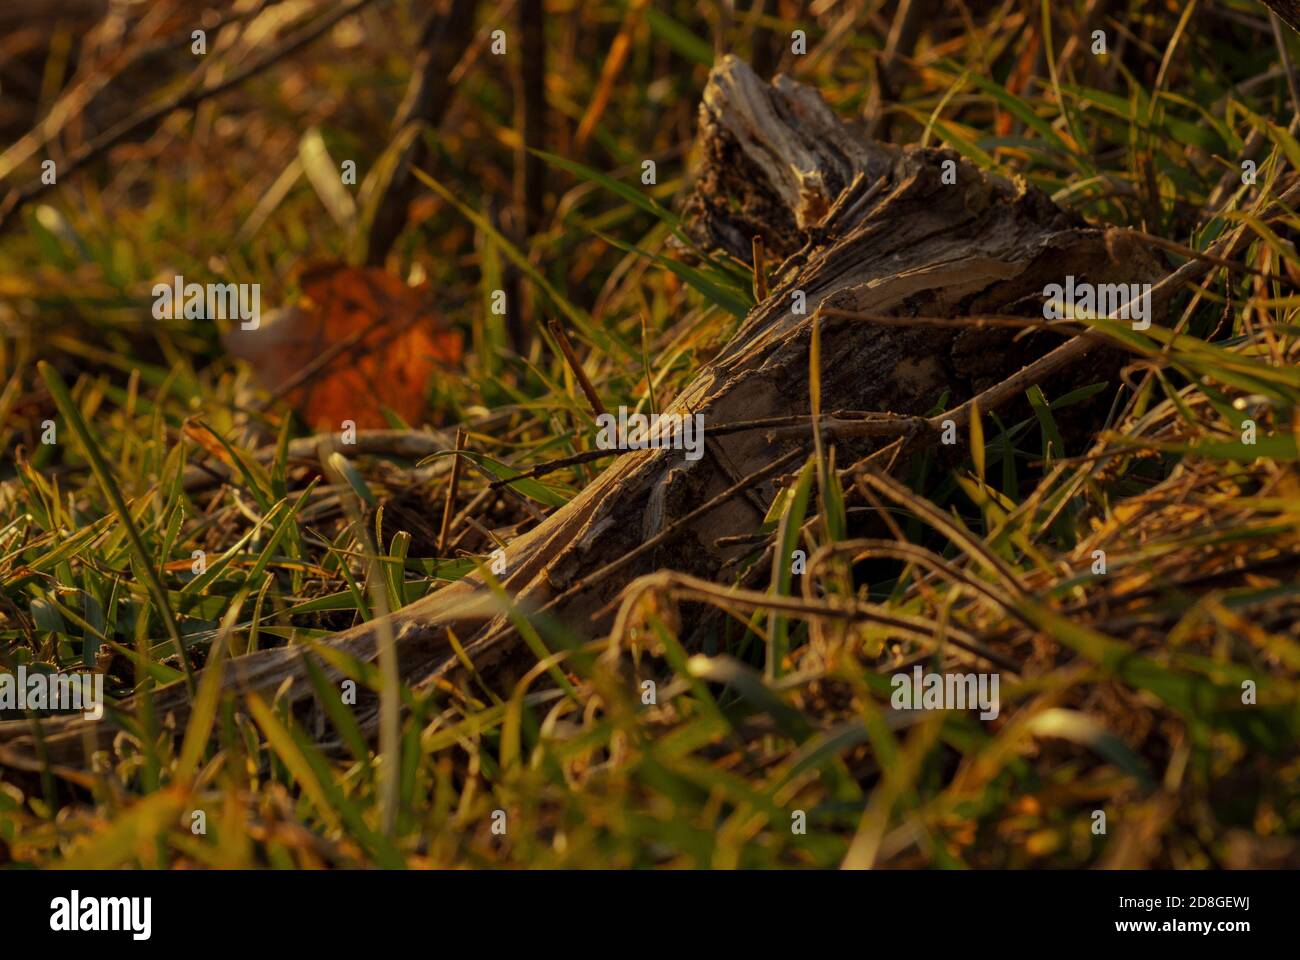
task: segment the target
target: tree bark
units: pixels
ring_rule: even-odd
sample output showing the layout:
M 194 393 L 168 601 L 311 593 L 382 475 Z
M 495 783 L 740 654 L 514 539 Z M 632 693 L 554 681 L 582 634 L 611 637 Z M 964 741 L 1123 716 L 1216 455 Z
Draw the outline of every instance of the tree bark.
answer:
M 666 567 L 713 580 L 750 547 L 725 540 L 757 531 L 781 475 L 799 468 L 811 435 L 772 440 L 763 430 L 721 431 L 728 423 L 809 413 L 809 339 L 819 305 L 878 315 L 954 317 L 1011 313 L 1040 317 L 1043 288 L 1070 275 L 1092 283 L 1148 282 L 1160 275 L 1156 263 L 1125 234 L 1090 227 L 1026 184 L 985 175 L 947 150 L 893 147 L 869 141 L 837 118 L 814 90 L 781 76 L 768 85 L 735 57 L 725 57 L 712 70 L 700 107 L 699 134 L 703 166 L 685 209 L 696 240 L 747 261 L 755 233 L 782 262 L 771 279 L 771 294 L 752 309 L 732 339 L 672 402 L 668 412 L 704 414 L 704 458 L 688 462 L 680 450 L 648 450 L 623 455 L 565 506 L 508 546 L 504 587 L 523 610 L 545 611 L 579 635 L 597 636 L 613 618 L 611 603 L 635 576 Z M 1060 343 L 1056 335 L 929 326 L 889 326 L 821 317 L 821 408 L 922 415 L 948 395 L 948 407 L 1006 379 Z M 458 677 L 462 669 L 447 639 L 453 630 L 482 677 L 500 684 L 536 662 L 478 576 L 471 576 L 399 611 L 392 617 L 402 680 L 420 686 Z M 270 696 L 290 677 L 289 696 L 305 714 L 317 711 L 298 648 L 280 648 L 241 657 L 226 665 L 228 688 Z M 47 722 L 44 745 L 52 758 L 76 757 L 87 732 L 100 742 L 112 731 L 77 719 Z M 330 637 L 328 645 L 366 661 L 378 657 L 373 623 Z M 878 438 L 850 436 L 836 439 L 837 463 L 846 464 L 879 446 Z M 159 715 L 186 713 L 185 689 L 172 685 L 155 693 Z M 769 474 L 742 494 L 701 512 L 701 505 L 764 469 Z M 24 724 L 1 724 L 0 740 L 31 750 L 30 729 Z M 806 313 L 793 312 L 796 290 L 806 297 Z M 373 714 L 362 711 L 362 725 L 373 729 Z

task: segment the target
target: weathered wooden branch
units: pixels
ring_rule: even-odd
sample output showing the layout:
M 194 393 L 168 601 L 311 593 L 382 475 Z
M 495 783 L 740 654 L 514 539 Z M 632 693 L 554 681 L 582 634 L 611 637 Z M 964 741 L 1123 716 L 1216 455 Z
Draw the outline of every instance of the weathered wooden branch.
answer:
M 698 127 L 703 166 L 686 209 L 696 240 L 747 260 L 756 234 L 779 265 L 770 275 L 771 294 L 752 310 L 732 339 L 674 400 L 668 412 L 704 415 L 706 456 L 687 462 L 681 450 L 653 450 L 621 455 L 571 502 L 508 546 L 504 587 L 523 610 L 544 611 L 579 634 L 596 635 L 612 620 L 611 603 L 634 577 L 664 568 L 714 580 L 744 553 L 780 478 L 807 456 L 809 436 L 770 438 L 764 430 L 723 431 L 731 423 L 808 414 L 810 322 L 820 306 L 873 315 L 936 317 L 1039 313 L 1045 284 L 1062 282 L 1066 274 L 1095 283 L 1151 281 L 1160 271 L 1135 240 L 1121 232 L 1091 228 L 1029 186 L 985 175 L 947 150 L 889 147 L 869 141 L 835 116 L 816 92 L 783 76 L 764 84 L 744 63 L 727 56 L 713 69 L 704 94 Z M 890 412 L 915 417 L 929 412 L 946 393 L 953 408 L 983 389 L 1011 380 L 1023 391 L 1021 368 L 1060 347 L 1059 336 L 1038 331 L 1016 339 L 1017 330 L 880 325 L 828 314 L 820 319 L 822 409 Z M 457 678 L 462 668 L 447 639 L 453 630 L 482 677 L 503 682 L 536 662 L 479 576 L 471 576 L 399 611 L 392 618 L 402 680 L 420 686 Z M 228 689 L 269 695 L 291 680 L 287 695 L 303 713 L 316 710 L 298 648 L 280 648 L 237 658 L 226 666 Z M 73 719 L 46 723 L 45 748 L 52 759 L 76 760 L 85 741 L 103 743 L 109 729 Z M 329 638 L 328 645 L 366 661 L 377 658 L 377 631 L 367 623 Z M 881 445 L 879 436 L 838 437 L 838 463 L 847 464 Z M 186 712 L 185 691 L 173 685 L 155 692 L 158 715 Z M 30 732 L 24 724 L 0 724 L 0 741 L 31 751 Z M 1067 360 L 1097 351 L 1088 343 L 1072 341 Z M 797 290 L 806 308 L 796 313 Z M 1053 361 L 1033 369 L 1057 370 Z

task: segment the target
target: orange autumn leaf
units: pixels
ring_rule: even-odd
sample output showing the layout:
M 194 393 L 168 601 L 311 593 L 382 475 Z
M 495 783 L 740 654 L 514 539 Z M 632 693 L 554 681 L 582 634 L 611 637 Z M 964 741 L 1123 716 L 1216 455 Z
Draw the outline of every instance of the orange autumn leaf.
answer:
M 423 420 L 427 390 L 439 364 L 455 365 L 461 358 L 462 337 L 449 328 L 434 309 L 429 284 L 412 287 L 382 268 L 360 268 L 329 264 L 309 268 L 301 274 L 302 297 L 297 304 L 280 311 L 251 330 L 234 329 L 226 341 L 231 353 L 249 362 L 262 385 L 291 404 L 312 429 L 339 430 L 343 421 L 352 420 L 359 429 L 387 427 L 382 408 L 388 408 L 410 424 Z

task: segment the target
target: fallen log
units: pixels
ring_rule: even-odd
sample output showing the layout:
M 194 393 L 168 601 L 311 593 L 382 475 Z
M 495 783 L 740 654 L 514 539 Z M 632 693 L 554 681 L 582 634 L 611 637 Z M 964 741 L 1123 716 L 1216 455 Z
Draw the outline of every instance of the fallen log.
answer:
M 678 449 L 645 450 L 621 455 L 569 503 L 508 545 L 503 587 L 521 609 L 545 612 L 577 633 L 596 637 L 612 620 L 611 602 L 636 576 L 666 568 L 709 581 L 752 548 L 743 535 L 756 531 L 784 473 L 795 471 L 811 447 L 811 434 L 724 429 L 728 424 L 809 413 L 809 342 L 815 316 L 820 325 L 822 409 L 923 415 L 947 395 L 951 406 L 1005 380 L 1061 344 L 1054 333 L 916 325 L 879 325 L 820 310 L 892 316 L 954 317 L 1001 314 L 1040 315 L 1044 288 L 1070 275 L 1093 284 L 1153 281 L 1159 267 L 1129 234 L 1090 227 L 1029 185 L 984 174 L 948 150 L 875 144 L 838 119 L 815 91 L 783 76 L 765 84 L 741 61 L 727 56 L 711 72 L 699 114 L 701 170 L 685 209 L 695 241 L 748 261 L 755 235 L 780 262 L 771 278 L 770 294 L 752 309 L 732 338 L 673 401 L 667 412 L 704 415 L 705 456 L 688 461 Z M 453 631 L 481 677 L 500 684 L 536 662 L 480 576 L 475 574 L 399 611 L 388 620 L 402 681 L 418 686 L 455 678 L 463 669 L 447 637 Z M 260 651 L 228 662 L 223 684 L 232 692 L 287 697 L 302 714 L 318 713 L 299 647 Z M 42 724 L 43 750 L 48 759 L 74 763 L 85 745 L 105 744 L 111 725 L 61 717 Z M 324 643 L 358 659 L 376 661 L 383 632 L 373 621 L 340 633 Z M 0 723 L 1 759 L 28 766 L 36 750 L 28 723 Z M 188 709 L 185 687 L 175 684 L 153 692 L 158 716 L 173 715 L 179 729 Z M 835 439 L 840 464 L 875 450 L 882 441 L 869 430 Z M 367 732 L 377 727 L 377 710 L 360 717 Z M 1076 360 L 1095 349 L 1081 342 L 1070 356 Z

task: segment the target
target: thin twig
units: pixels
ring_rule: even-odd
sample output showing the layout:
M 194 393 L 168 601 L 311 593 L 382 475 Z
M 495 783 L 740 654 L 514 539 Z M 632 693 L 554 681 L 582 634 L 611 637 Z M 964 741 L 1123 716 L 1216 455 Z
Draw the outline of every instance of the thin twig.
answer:
M 521 479 L 541 477 L 572 466 L 576 466 L 607 457 L 629 453 L 640 452 L 634 448 L 626 449 L 600 449 L 580 452 L 573 455 L 545 462 L 508 478 L 493 479 L 488 486 L 492 489 L 504 487 Z
M 201 70 L 196 72 L 181 90 L 160 102 L 142 109 L 87 143 L 68 157 L 60 171 L 60 181 L 65 183 L 67 176 L 124 140 L 175 111 L 191 107 L 228 91 L 314 41 L 345 18 L 358 12 L 375 0 L 352 0 L 295 35 L 246 67 L 236 71 L 223 81 L 205 89 L 196 86 L 202 75 Z M 52 185 L 38 178 L 19 188 L 11 190 L 0 204 L 0 233 L 10 223 L 13 213 L 27 203 L 45 193 Z
M 1293 107 L 1294 116 L 1300 116 L 1300 91 L 1297 87 L 1297 83 L 1294 70 L 1281 27 L 1281 21 L 1276 13 L 1270 13 L 1270 23 L 1277 48 L 1284 67 L 1287 84 Z
M 1300 32 L 1300 0 L 1262 0 L 1273 12 L 1293 29 Z
M 38 122 L 0 155 L 0 180 L 6 179 L 15 169 L 52 140 L 73 119 L 84 115 L 84 111 L 111 82 L 126 71 L 162 53 L 192 43 L 192 29 L 188 26 L 172 35 L 155 41 L 143 41 L 133 48 L 105 59 L 82 63 L 66 88 Z M 226 14 L 204 29 L 214 34 L 235 23 L 255 18 L 269 7 L 285 0 L 262 0 L 257 6 L 247 10 Z M 151 18 L 147 16 L 131 26 L 133 34 L 145 31 Z M 204 61 L 203 68 L 213 61 Z
M 752 248 L 753 291 L 756 303 L 760 303 L 768 297 L 768 285 L 766 271 L 764 240 L 760 234 L 755 234 L 752 240 Z
M 461 471 L 462 457 L 458 454 L 465 448 L 466 434 L 464 428 L 458 428 L 456 436 L 455 447 L 457 454 L 454 459 L 446 497 L 437 548 L 437 555 L 441 557 L 450 532 L 453 513 Z
M 608 414 L 593 384 L 583 368 L 563 328 L 552 318 L 548 318 L 547 327 L 557 343 L 563 357 L 573 373 L 597 418 Z

